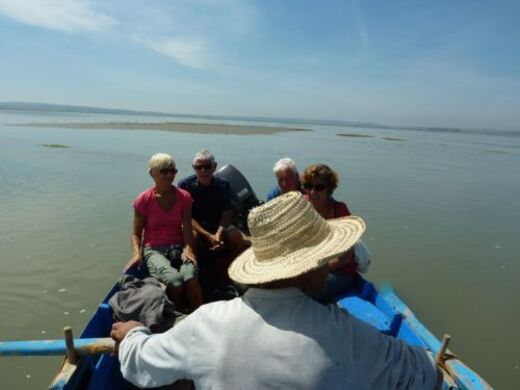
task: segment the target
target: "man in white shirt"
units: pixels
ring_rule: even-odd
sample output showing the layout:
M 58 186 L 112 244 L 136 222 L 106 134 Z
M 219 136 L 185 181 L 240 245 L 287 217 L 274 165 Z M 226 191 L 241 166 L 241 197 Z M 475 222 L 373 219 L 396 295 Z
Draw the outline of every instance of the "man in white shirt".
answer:
M 338 307 L 321 305 L 308 297 L 322 289 L 327 271 L 326 265 L 328 260 L 344 253 L 358 240 L 365 229 L 364 222 L 358 217 L 351 216 L 327 221 L 320 217 L 309 203 L 298 192 L 289 192 L 253 210 L 249 216 L 248 223 L 254 245 L 237 257 L 230 267 L 229 274 L 234 281 L 251 286 L 244 296 L 233 300 L 204 305 L 166 333 L 153 335 L 138 322 L 115 323 L 111 335 L 118 343 L 122 374 L 126 379 L 140 387 L 155 387 L 172 383 L 180 379 L 192 379 L 197 389 L 259 389 L 270 388 L 293 389 L 433 389 L 436 385 L 437 371 L 433 362 L 423 350 L 410 347 L 398 340 L 382 334 Z

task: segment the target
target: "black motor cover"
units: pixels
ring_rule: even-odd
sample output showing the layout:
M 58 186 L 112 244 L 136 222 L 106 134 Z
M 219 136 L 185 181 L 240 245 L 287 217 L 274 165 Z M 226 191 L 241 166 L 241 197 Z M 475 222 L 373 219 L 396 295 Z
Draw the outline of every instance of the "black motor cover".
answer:
M 230 185 L 232 194 L 233 222 L 237 227 L 247 234 L 249 233 L 247 226 L 247 215 L 252 208 L 261 204 L 251 186 L 247 180 L 238 169 L 231 165 L 225 165 L 216 172 L 215 176 L 228 181 Z

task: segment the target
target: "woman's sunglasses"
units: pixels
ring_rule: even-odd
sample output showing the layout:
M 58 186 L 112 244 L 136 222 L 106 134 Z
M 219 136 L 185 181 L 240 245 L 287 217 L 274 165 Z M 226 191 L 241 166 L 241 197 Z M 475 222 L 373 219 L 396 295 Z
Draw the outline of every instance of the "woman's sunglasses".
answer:
M 311 183 L 306 183 L 303 185 L 305 189 L 309 191 L 313 189 L 313 188 L 317 191 L 322 191 L 326 189 L 327 187 L 326 185 L 322 184 L 315 184 L 315 185 Z
M 177 173 L 177 169 L 175 168 L 163 168 L 162 170 L 161 168 L 159 172 L 164 175 L 169 174 L 167 173 L 171 173 L 175 175 Z
M 207 171 L 212 169 L 213 168 L 213 164 L 202 164 L 198 165 L 193 165 L 193 168 L 198 171 L 202 170 L 203 169 Z

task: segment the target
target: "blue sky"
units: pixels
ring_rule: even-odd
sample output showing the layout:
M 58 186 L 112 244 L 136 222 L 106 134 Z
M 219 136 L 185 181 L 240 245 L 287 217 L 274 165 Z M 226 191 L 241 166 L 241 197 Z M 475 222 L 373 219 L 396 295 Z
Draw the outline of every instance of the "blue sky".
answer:
M 189 0 L 149 1 L 127 0 L 0 0 L 0 101 L 22 101 L 161 111 L 181 113 L 337 119 L 407 125 L 488 128 L 520 130 L 520 1 L 377 1 Z

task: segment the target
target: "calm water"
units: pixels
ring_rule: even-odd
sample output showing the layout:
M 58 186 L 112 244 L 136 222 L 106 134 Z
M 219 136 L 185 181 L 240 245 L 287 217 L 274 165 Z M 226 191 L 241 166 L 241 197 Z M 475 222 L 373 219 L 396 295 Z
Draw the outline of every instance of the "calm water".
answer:
M 151 184 L 145 166 L 150 155 L 160 151 L 171 153 L 176 158 L 180 177 L 191 173 L 191 156 L 202 147 L 211 149 L 221 164 L 233 163 L 249 178 L 259 197 L 263 198 L 273 183 L 271 169 L 274 162 L 285 155 L 293 157 L 301 168 L 316 161 L 331 164 L 340 174 L 341 182 L 335 197 L 347 202 L 351 210 L 365 219 L 368 227 L 365 237 L 373 256 L 373 264 L 367 276 L 377 283 L 388 280 L 424 323 L 438 336 L 449 332 L 452 336 L 451 348 L 498 389 L 520 389 L 520 343 L 517 332 L 520 321 L 520 261 L 520 238 L 518 224 L 520 220 L 520 137 L 350 128 L 308 125 L 314 131 L 261 136 L 200 135 L 151 131 L 45 129 L 11 126 L 6 124 L 34 121 L 141 120 L 137 117 L 116 117 L 87 114 L 55 114 L 0 111 L 0 340 L 61 338 L 63 325 L 71 325 L 78 335 L 102 296 L 117 278 L 130 254 L 128 239 L 132 214 L 130 204 L 135 195 Z M 59 358 L 0 358 L 0 389 L 38 389 L 47 386 Z M 338 137 L 336 133 L 357 133 L 373 136 L 368 138 Z M 69 149 L 44 148 L 41 144 L 69 144 Z

